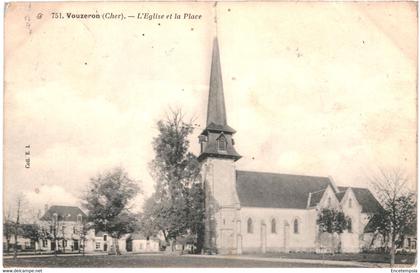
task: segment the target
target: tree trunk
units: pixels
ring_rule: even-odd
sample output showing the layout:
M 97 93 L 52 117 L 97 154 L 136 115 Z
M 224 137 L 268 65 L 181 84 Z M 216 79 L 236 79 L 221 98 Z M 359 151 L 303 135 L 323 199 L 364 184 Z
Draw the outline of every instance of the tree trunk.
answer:
M 117 255 L 121 255 L 121 253 L 119 247 L 119 242 L 118 238 L 115 238 L 116 244 L 116 253 Z
M 83 244 L 82 255 L 85 256 L 85 245 L 86 241 L 84 240 L 83 239 Z
M 392 238 L 391 245 L 390 256 L 391 254 L 390 261 L 390 266 L 391 268 L 394 267 L 395 261 L 395 236 L 393 233 Z
M 54 254 L 56 258 L 57 256 L 57 252 L 58 244 L 58 240 L 56 239 L 54 239 L 55 244 L 54 249 Z
M 342 249 L 340 248 L 342 248 L 342 244 L 341 239 L 342 241 L 341 237 L 341 233 L 338 233 L 338 248 L 337 246 L 338 250 L 338 254 L 342 253 Z
M 17 240 L 17 227 L 16 230 L 14 237 L 14 257 L 16 260 L 17 256 L 17 245 L 18 247 Z
M 10 238 L 7 238 L 6 243 L 6 250 L 8 254 L 10 251 Z

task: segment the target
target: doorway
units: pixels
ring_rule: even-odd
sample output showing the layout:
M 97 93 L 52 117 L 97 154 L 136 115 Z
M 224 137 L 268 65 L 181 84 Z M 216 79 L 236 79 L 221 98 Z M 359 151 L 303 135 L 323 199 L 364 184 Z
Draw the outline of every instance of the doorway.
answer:
M 133 250 L 133 240 L 130 238 L 126 240 L 126 251 L 128 252 L 132 252 Z
M 74 240 L 73 243 L 73 249 L 74 251 L 78 251 L 79 249 L 79 241 L 78 240 Z

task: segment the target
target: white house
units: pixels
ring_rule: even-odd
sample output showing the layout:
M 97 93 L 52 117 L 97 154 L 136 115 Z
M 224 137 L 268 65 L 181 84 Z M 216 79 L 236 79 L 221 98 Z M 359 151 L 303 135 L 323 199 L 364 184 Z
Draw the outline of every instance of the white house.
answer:
M 74 206 L 58 206 L 54 205 L 49 208 L 46 208 L 45 214 L 40 219 L 39 223 L 44 233 L 52 235 L 55 234 L 51 239 L 43 239 L 40 244 L 40 249 L 46 251 L 54 251 L 57 244 L 57 250 L 65 252 L 79 251 L 82 243 L 81 236 L 82 227 L 83 223 L 87 218 L 86 214 L 79 208 Z M 55 236 L 56 240 L 53 239 Z

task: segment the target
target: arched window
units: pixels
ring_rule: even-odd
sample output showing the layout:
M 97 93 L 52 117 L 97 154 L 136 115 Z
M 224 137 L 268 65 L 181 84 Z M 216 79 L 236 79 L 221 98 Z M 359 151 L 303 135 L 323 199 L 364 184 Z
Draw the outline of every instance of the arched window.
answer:
M 253 233 L 253 223 L 251 218 L 249 218 L 247 222 L 247 233 Z
M 328 197 L 328 205 L 330 208 L 331 204 L 331 197 Z
M 347 228 L 349 233 L 352 233 L 352 220 L 350 217 L 348 220 L 348 224 Z
M 293 223 L 293 229 L 295 234 L 299 233 L 299 224 L 298 219 L 295 219 Z
M 271 221 L 271 233 L 276 233 L 276 220 L 273 218 Z
M 352 208 L 352 199 L 350 197 L 349 202 L 349 208 Z
M 218 150 L 225 151 L 226 149 L 226 139 L 224 135 L 221 135 L 218 139 L 217 141 L 218 145 Z

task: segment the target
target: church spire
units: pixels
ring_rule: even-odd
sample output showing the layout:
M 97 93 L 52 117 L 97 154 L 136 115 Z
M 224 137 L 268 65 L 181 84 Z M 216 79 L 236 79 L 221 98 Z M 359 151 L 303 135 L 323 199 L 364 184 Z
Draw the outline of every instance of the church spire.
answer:
M 220 60 L 219 50 L 217 37 L 215 37 L 213 43 L 212 61 L 211 65 L 210 84 L 207 113 L 207 127 L 212 123 L 223 126 L 227 125 L 226 113 L 224 97 L 222 76 Z
M 207 118 L 206 127 L 199 137 L 201 148 L 201 153 L 199 157 L 200 162 L 208 157 L 227 158 L 238 160 L 241 156 L 236 151 L 234 147 L 234 142 L 231 136 L 236 132 L 227 123 L 225 104 L 223 90 L 223 86 L 219 51 L 217 38 L 214 37 L 213 46 L 209 92 L 208 101 Z

